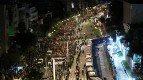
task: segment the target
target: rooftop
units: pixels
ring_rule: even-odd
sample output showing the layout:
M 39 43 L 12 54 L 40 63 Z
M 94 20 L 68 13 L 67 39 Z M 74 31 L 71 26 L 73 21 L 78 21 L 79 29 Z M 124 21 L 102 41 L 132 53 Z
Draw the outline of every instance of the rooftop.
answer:
M 125 1 L 132 4 L 143 4 L 143 0 L 123 0 Z

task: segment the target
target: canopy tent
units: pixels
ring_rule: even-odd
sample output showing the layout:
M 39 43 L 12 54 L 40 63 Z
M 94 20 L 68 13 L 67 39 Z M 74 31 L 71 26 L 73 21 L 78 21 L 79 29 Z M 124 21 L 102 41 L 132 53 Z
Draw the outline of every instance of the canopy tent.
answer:
M 87 52 L 86 55 L 91 55 L 91 53 Z
M 91 50 L 87 50 L 88 53 L 92 53 L 92 51 Z
M 95 72 L 93 71 L 89 71 L 88 73 L 89 77 L 94 77 L 92 76 L 96 77 L 97 76 Z
M 86 56 L 91 56 L 91 54 L 86 54 Z
M 91 47 L 91 45 L 86 45 L 89 47 Z
M 87 71 L 94 71 L 94 70 L 93 66 L 89 66 L 91 67 L 87 67 Z
M 97 77 L 90 77 L 91 80 L 103 80 L 101 78 Z
M 91 52 L 91 48 L 86 48 L 86 52 L 90 52 L 89 53 Z
M 87 57 L 86 59 L 91 59 L 91 57 Z
M 86 62 L 86 66 L 93 66 L 92 62 Z
M 86 62 L 92 62 L 92 59 L 90 58 L 86 58 Z
M 86 58 L 91 58 L 93 56 L 89 55 L 86 55 Z

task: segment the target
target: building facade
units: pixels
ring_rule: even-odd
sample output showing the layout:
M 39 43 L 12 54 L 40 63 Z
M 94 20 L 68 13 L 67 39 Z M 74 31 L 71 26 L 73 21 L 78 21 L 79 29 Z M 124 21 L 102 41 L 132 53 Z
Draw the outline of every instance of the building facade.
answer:
M 142 23 L 143 21 L 143 14 L 142 16 L 143 12 L 143 7 L 142 9 L 143 5 L 143 4 L 131 3 L 124 1 L 123 4 L 123 13 L 124 11 L 123 16 L 123 22 L 126 23 L 130 23 L 128 24 L 135 23 Z
M 142 28 L 143 18 L 143 14 L 142 16 L 143 12 L 143 7 L 142 9 L 143 5 L 143 2 L 135 1 L 129 1 L 125 0 L 127 1 L 123 1 L 123 23 L 124 29 L 127 34 L 129 34 L 137 32 L 138 29 L 142 30 L 140 29 L 142 29 L 141 26 Z M 141 66 L 142 68 L 141 64 L 142 66 L 142 55 L 139 55 L 139 53 L 133 53 L 133 55 L 131 56 L 126 56 L 126 59 L 128 63 L 130 66 L 132 73 L 132 78 L 134 78 L 134 80 L 138 80 L 140 77 L 140 80 L 141 80 L 143 79 L 141 71 L 142 71 Z M 136 37 L 139 35 L 134 36 L 134 35 L 131 36 Z M 133 42 L 132 40 L 132 44 L 133 46 Z M 131 43 L 130 44 L 131 46 Z
M 1 5 L 0 3 L 0 34 L 1 32 L 0 37 L 0 54 L 5 53 L 7 53 L 9 46 L 13 44 L 13 42 L 14 36 L 17 31 L 16 28 L 17 28 L 19 23 L 22 22 L 24 22 L 26 26 L 26 28 L 28 28 L 33 24 L 38 21 L 38 12 L 36 8 L 32 6 L 29 6 L 29 4 L 23 3 L 22 2 L 22 6 L 19 2 L 12 1 L 8 2 L 9 1 L 5 2 L 4 1 Z
M 0 54 L 5 53 L 7 53 L 8 47 L 8 25 L 9 27 L 8 21 L 9 23 L 8 16 L 8 12 L 6 8 L 6 7 L 5 3 L 4 5 L 0 4 L 0 51 L 1 53 Z

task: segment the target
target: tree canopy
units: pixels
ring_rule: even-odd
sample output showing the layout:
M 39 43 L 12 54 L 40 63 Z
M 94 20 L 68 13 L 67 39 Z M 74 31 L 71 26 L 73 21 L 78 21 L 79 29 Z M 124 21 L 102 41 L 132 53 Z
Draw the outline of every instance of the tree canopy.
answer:
M 27 74 L 27 78 L 31 80 L 39 80 L 43 77 L 41 76 L 44 74 L 39 71 L 33 68 L 29 70 L 31 71 Z
M 111 20 L 114 25 L 121 25 L 123 20 L 123 2 L 121 2 L 117 0 L 113 0 L 111 3 L 110 5 L 109 3 L 109 11 L 111 16 Z
M 133 28 L 135 29 L 130 29 L 129 32 L 126 37 L 126 41 L 127 39 L 130 43 L 129 48 L 130 46 L 129 54 L 132 55 L 135 53 L 138 54 L 143 55 L 143 36 L 142 38 L 143 32 L 142 34 L 143 30 L 142 28 L 136 28 L 138 29 Z
M 15 34 L 14 39 L 15 43 L 21 47 L 21 48 L 25 49 L 29 47 L 34 45 L 35 44 L 36 44 L 37 39 L 35 34 L 31 33 L 29 29 L 26 29 L 26 27 L 24 22 L 20 22 L 18 28 L 17 29 L 19 32 Z

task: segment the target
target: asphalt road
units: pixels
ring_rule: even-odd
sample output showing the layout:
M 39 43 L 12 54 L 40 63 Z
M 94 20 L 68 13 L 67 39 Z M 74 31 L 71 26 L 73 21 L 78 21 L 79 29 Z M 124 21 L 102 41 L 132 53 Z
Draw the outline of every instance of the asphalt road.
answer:
M 87 40 L 90 39 L 94 38 L 95 36 L 95 34 L 92 34 L 94 30 L 93 23 L 91 21 L 87 21 L 82 23 L 81 22 L 80 26 L 78 26 L 76 30 L 77 34 L 74 35 L 77 36 L 81 36 L 85 38 L 85 36 L 87 36 Z M 73 64 L 70 70 L 71 73 L 69 77 L 69 80 L 76 80 L 75 69 L 76 71 L 76 59 L 78 55 L 78 53 L 76 53 Z M 79 56 L 80 62 L 78 64 L 80 68 L 80 73 L 81 73 L 83 68 L 86 61 L 86 57 L 85 56 L 86 54 L 85 53 L 81 53 L 80 58 Z M 84 75 L 80 74 L 80 79 L 83 80 L 87 80 L 85 72 L 85 69 L 84 71 Z M 83 42 L 81 41 L 83 40 L 79 39 L 79 43 Z M 85 47 L 84 44 L 82 49 L 84 50 Z M 80 30 L 82 31 L 78 31 L 78 28 L 82 29 Z

